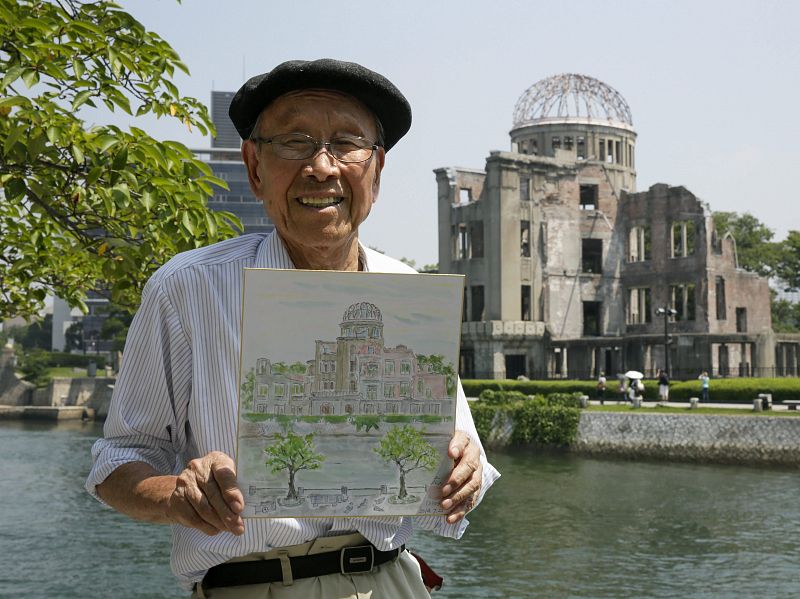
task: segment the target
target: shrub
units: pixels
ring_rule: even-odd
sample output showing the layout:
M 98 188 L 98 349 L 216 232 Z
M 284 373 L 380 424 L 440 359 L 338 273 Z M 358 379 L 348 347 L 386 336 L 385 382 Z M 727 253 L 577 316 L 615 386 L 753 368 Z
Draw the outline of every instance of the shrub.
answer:
M 484 440 L 490 436 L 497 419 L 506 416 L 511 417 L 513 421 L 512 444 L 530 444 L 552 446 L 566 446 L 572 443 L 576 437 L 580 414 L 580 404 L 579 395 L 561 394 L 526 396 L 518 391 L 485 390 L 478 401 L 472 402 L 470 406 L 477 431 Z

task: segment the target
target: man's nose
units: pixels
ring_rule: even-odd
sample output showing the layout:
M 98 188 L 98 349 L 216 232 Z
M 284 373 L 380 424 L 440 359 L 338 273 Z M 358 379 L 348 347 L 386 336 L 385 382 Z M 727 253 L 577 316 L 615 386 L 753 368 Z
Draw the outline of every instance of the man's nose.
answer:
M 322 146 L 318 150 L 308 161 L 304 166 L 303 172 L 305 176 L 313 177 L 320 181 L 324 181 L 331 177 L 339 177 L 340 173 L 339 168 L 339 163 L 326 146 Z

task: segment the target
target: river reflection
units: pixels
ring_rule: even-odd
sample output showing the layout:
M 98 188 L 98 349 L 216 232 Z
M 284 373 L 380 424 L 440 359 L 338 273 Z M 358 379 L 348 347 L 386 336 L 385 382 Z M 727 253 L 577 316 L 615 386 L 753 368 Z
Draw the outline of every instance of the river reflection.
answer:
M 415 536 L 412 544 L 445 579 L 445 586 L 433 598 L 488 597 L 612 597 L 800 597 L 800 472 L 788 470 L 613 461 L 516 451 L 490 454 L 490 459 L 503 474 L 474 515 L 465 536 L 458 542 L 425 534 Z M 0 597 L 116 598 L 183 597 L 168 569 L 169 533 L 166 527 L 136 523 L 103 508 L 81 490 L 90 463 L 89 448 L 101 431 L 98 425 L 1 422 L 0 427 L 0 549 L 5 567 L 0 572 Z

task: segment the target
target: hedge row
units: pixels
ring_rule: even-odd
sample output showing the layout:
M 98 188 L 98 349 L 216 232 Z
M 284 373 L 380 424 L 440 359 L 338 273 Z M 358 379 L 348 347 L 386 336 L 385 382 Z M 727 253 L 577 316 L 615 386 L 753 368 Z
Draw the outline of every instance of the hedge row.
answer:
M 580 416 L 580 402 L 578 394 L 553 394 L 546 396 L 538 395 L 530 398 L 516 391 L 500 391 L 484 390 L 479 400 L 471 403 L 470 408 L 479 434 L 484 440 L 489 439 L 499 422 L 511 419 L 513 426 L 510 438 L 511 444 L 528 444 L 565 447 L 573 443 L 576 437 Z
M 800 378 L 728 378 L 710 380 L 709 401 L 713 403 L 749 403 L 761 393 L 772 393 L 773 403 L 789 399 L 800 400 Z M 546 395 L 554 393 L 580 393 L 593 398 L 597 397 L 596 381 L 562 380 L 527 381 L 505 380 L 463 380 L 462 384 L 467 397 L 479 397 L 484 390 L 501 391 L 516 391 L 526 395 Z M 699 380 L 673 382 L 670 386 L 670 400 L 687 401 L 692 397 L 701 397 L 701 384 Z M 658 386 L 656 380 L 646 378 L 644 398 L 653 401 L 658 400 Z M 607 399 L 614 399 L 619 396 L 617 379 L 609 379 L 605 395 Z

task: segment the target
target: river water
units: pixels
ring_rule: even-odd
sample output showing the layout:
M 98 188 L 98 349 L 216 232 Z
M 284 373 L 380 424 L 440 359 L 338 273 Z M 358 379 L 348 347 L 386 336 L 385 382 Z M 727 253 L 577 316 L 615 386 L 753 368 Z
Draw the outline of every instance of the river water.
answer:
M 800 597 L 800 471 L 790 470 L 604 460 L 516 451 L 491 453 L 490 459 L 503 474 L 474 515 L 466 535 L 458 542 L 425 534 L 414 537 L 412 545 L 445 579 L 445 587 L 433 597 L 632 598 Z M 101 432 L 100 425 L 75 423 L 54 424 L 0 421 L 0 557 L 0 598 L 184 598 L 167 567 L 170 539 L 167 527 L 134 522 L 102 507 L 83 491 L 83 480 L 90 466 L 90 445 Z

